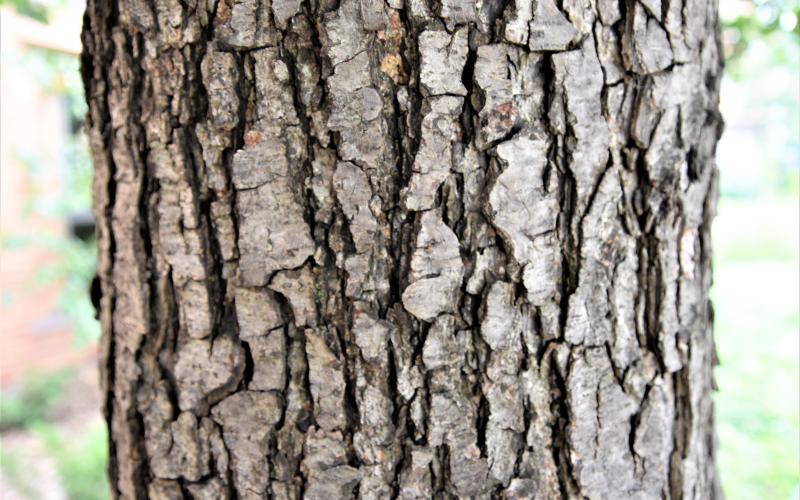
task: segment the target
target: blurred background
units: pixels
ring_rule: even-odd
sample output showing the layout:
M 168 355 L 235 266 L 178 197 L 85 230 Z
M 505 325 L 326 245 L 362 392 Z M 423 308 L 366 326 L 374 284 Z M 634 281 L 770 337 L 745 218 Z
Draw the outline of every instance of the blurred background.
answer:
M 83 0 L 0 0 L 0 496 L 4 499 L 108 499 L 105 471 L 107 435 L 98 410 L 100 402 L 96 371 L 96 346 L 99 330 L 88 295 L 96 259 L 91 224 L 91 167 L 81 123 L 85 112 L 79 72 L 80 32 Z M 723 79 L 721 108 L 727 125 L 718 149 L 721 197 L 714 229 L 714 277 L 715 333 L 720 364 L 715 373 L 719 390 L 715 396 L 719 443 L 719 465 L 723 486 L 729 499 L 800 499 L 800 25 L 800 0 L 720 0 L 728 75 Z

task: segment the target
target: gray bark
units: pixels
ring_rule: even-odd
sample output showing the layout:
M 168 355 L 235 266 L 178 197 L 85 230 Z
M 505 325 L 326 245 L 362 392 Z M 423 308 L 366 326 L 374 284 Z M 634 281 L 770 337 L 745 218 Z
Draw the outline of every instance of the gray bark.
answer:
M 116 498 L 479 498 L 704 499 L 720 497 L 714 461 L 709 227 L 716 200 L 715 145 L 722 127 L 717 108 L 721 60 L 715 0 L 519 0 L 385 0 L 89 0 L 83 35 L 83 69 L 95 173 L 94 190 L 99 256 L 102 382 L 111 438 L 110 476 Z

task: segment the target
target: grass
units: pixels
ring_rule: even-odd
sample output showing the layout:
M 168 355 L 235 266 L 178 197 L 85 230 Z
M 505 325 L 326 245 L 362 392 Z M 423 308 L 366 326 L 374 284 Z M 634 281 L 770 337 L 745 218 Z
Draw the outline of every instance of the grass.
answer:
M 800 240 L 800 208 L 797 198 L 734 200 L 722 199 L 714 226 L 715 281 L 712 291 L 716 314 L 715 336 L 721 364 L 714 372 L 720 390 L 715 396 L 719 442 L 719 467 L 724 490 L 729 499 L 800 499 L 800 380 L 798 370 L 800 315 L 800 258 L 798 251 Z

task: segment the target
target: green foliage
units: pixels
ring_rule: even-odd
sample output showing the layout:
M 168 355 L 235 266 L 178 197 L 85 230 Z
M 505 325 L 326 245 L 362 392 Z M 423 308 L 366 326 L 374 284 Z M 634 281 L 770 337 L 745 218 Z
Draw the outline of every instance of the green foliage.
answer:
M 87 110 L 80 75 L 78 57 L 49 49 L 31 48 L 24 54 L 21 64 L 37 83 L 40 90 L 48 94 L 55 95 L 63 100 L 69 125 L 61 161 L 55 163 L 65 166 L 62 170 L 63 187 L 58 193 L 46 192 L 41 187 L 42 181 L 53 176 L 53 159 L 42 158 L 34 152 L 16 152 L 18 158 L 28 171 L 34 181 L 31 198 L 38 210 L 45 215 L 56 217 L 65 217 L 91 207 L 92 166 L 87 141 L 82 129 L 82 122 Z M 45 200 L 50 203 L 40 203 Z
M 35 19 L 40 22 L 47 22 L 49 18 L 49 7 L 37 1 L 27 0 L 0 0 L 0 6 L 9 5 L 13 7 L 18 14 Z
M 716 315 L 715 336 L 720 363 L 714 372 L 720 391 L 714 395 L 719 443 L 719 468 L 724 489 L 729 499 L 796 499 L 800 490 L 800 383 L 798 379 L 797 353 L 800 349 L 800 285 L 797 280 L 800 270 L 798 243 L 800 222 L 797 199 L 722 200 L 714 227 L 715 261 L 713 296 Z
M 726 77 L 723 81 L 721 104 L 727 127 L 718 148 L 721 174 L 721 192 L 727 196 L 752 197 L 776 194 L 796 196 L 800 195 L 800 101 L 797 90 L 800 81 L 800 0 L 725 0 L 720 3 L 720 15 L 723 27 L 723 44 L 726 57 Z
M 0 394 L 0 430 L 24 426 L 30 423 L 45 419 L 56 404 L 63 399 L 65 387 L 73 375 L 72 369 L 65 369 L 57 372 L 46 374 L 39 374 L 31 373 L 27 375 L 18 389 L 13 392 Z
M 41 90 L 47 93 L 63 97 L 66 101 L 69 114 L 71 119 L 81 121 L 86 113 L 87 108 L 83 94 L 83 86 L 81 78 L 79 61 L 76 56 L 59 51 L 43 48 L 30 48 L 24 54 L 21 62 L 26 72 L 32 76 Z
M 741 62 L 752 49 L 753 44 L 759 42 L 769 46 L 771 57 L 765 63 L 772 65 L 783 65 L 797 68 L 798 38 L 800 34 L 800 0 L 725 0 L 720 3 L 729 74 L 737 78 L 742 78 L 748 75 L 748 68 Z

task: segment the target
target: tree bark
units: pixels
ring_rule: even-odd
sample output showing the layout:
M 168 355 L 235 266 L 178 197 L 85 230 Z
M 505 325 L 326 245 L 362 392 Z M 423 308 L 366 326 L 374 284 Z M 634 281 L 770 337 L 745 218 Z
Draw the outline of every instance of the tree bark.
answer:
M 707 499 L 721 496 L 716 475 L 712 401 L 713 348 L 709 227 L 716 201 L 715 145 L 722 127 L 717 109 L 721 59 L 716 0 L 520 0 L 385 0 L 89 0 L 83 32 L 83 73 L 89 107 L 88 126 L 95 167 L 94 200 L 99 254 L 102 390 L 111 439 L 110 474 L 115 498 L 476 498 Z

